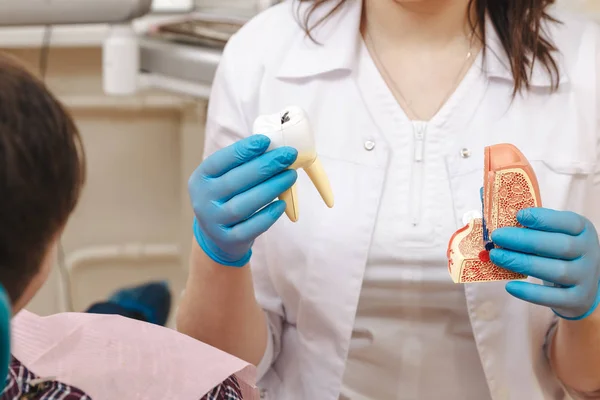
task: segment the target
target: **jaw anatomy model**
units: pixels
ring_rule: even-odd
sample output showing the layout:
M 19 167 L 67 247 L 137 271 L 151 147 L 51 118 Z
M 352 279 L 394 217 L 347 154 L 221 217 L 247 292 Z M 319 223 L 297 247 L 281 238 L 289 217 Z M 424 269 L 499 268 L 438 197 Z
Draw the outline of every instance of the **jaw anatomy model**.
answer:
M 447 254 L 449 271 L 454 283 L 483 282 L 524 279 L 526 276 L 509 271 L 493 264 L 489 258 L 489 251 L 495 247 L 491 240 L 491 235 L 494 230 L 503 227 L 515 227 L 522 226 L 517 222 L 516 215 L 520 209 L 542 206 L 537 179 L 533 170 L 526 158 L 515 146 L 508 144 L 499 144 L 485 148 L 484 175 L 484 186 L 481 192 L 483 208 L 483 218 L 475 218 L 453 235 L 449 242 Z
M 289 168 L 294 169 L 302 168 L 306 172 L 327 206 L 331 208 L 334 204 L 333 193 L 327 176 L 317 156 L 313 133 L 305 112 L 300 107 L 288 107 L 279 113 L 257 117 L 253 127 L 253 133 L 268 136 L 271 141 L 268 151 L 285 146 L 294 147 L 298 152 L 297 161 Z M 296 183 L 278 197 L 286 203 L 286 214 L 293 223 L 298 220 L 299 212 Z

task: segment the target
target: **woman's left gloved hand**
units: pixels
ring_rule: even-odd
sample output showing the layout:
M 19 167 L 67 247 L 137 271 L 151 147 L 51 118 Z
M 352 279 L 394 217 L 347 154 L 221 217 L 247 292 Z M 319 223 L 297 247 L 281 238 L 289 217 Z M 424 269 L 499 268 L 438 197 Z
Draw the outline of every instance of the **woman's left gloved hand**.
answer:
M 495 230 L 492 234 L 492 241 L 499 247 L 490 251 L 490 258 L 493 263 L 506 269 L 544 280 L 544 286 L 527 282 L 517 281 L 507 283 L 506 289 L 511 295 L 528 302 L 549 307 L 560 317 L 571 320 L 579 320 L 587 317 L 595 310 L 600 299 L 599 293 L 600 273 L 600 246 L 597 231 L 591 222 L 583 216 L 571 212 L 559 211 L 542 208 L 532 208 L 519 211 L 517 219 L 526 229 L 515 227 L 506 227 Z

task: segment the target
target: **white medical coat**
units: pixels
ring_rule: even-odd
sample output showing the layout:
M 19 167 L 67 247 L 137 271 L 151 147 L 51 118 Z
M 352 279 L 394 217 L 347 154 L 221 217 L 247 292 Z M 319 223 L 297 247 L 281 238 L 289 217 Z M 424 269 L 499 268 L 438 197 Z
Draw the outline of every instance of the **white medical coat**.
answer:
M 393 110 L 367 104 L 357 85 L 356 75 L 361 1 L 350 0 L 313 34 L 318 44 L 305 37 L 295 18 L 296 5 L 288 1 L 257 16 L 229 40 L 214 82 L 207 118 L 206 156 L 251 134 L 253 120 L 261 114 L 274 113 L 291 104 L 306 109 L 316 134 L 317 150 L 333 187 L 336 205 L 328 210 L 305 175 L 300 170 L 298 184 L 300 219 L 295 225 L 283 217 L 274 227 L 256 241 L 251 265 L 258 300 L 268 316 L 270 334 L 267 351 L 259 369 L 264 398 L 282 400 L 334 400 L 338 398 L 371 240 L 391 153 L 381 130 L 393 129 L 385 115 Z M 518 145 L 536 170 L 545 207 L 586 214 L 598 227 L 600 220 L 600 186 L 598 110 L 598 30 L 595 24 L 558 14 L 565 24 L 551 26 L 548 31 L 559 50 L 560 87 L 552 94 L 551 81 L 539 62 L 535 64 L 529 91 L 512 99 L 513 79 L 500 43 L 488 24 L 485 63 L 485 87 L 472 93 L 481 96 L 479 109 L 466 124 L 441 123 L 433 128 L 445 131 L 449 140 L 444 149 L 447 174 L 439 182 L 450 185 L 456 228 L 462 226 L 463 214 L 480 207 L 479 189 L 482 185 L 483 147 L 504 141 Z M 543 348 L 547 333 L 555 318 L 551 310 L 512 298 L 501 283 L 464 285 L 475 340 L 493 400 L 542 400 L 567 398 L 565 393 L 550 367 Z M 328 12 L 327 5 L 315 14 L 316 19 Z

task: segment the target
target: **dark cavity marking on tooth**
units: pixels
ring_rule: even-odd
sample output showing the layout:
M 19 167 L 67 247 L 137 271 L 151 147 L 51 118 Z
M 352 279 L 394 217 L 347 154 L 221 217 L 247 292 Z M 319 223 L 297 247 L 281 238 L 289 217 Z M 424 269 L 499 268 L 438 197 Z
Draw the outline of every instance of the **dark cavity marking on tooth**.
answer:
M 290 121 L 289 112 L 290 111 L 287 111 L 282 115 L 281 120 L 281 124 L 283 124 Z

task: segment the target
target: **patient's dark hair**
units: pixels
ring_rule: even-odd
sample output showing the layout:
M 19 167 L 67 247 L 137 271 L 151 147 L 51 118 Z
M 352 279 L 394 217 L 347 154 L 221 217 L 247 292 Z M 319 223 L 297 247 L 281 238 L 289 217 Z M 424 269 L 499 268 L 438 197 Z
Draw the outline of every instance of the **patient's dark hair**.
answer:
M 39 270 L 52 239 L 61 231 L 77 203 L 85 177 L 85 161 L 79 133 L 70 115 L 40 80 L 35 77 L 16 61 L 6 55 L 0 54 L 0 281 L 6 289 L 12 301 L 16 301 Z
M 558 86 L 559 80 L 558 66 L 552 53 L 557 50 L 550 39 L 544 36 L 542 29 L 545 22 L 558 22 L 547 13 L 548 7 L 553 4 L 556 0 L 469 0 L 469 9 L 474 11 L 475 19 L 470 21 L 473 30 L 479 29 L 484 37 L 480 37 L 485 44 L 485 20 L 488 15 L 496 31 L 509 60 L 514 82 L 514 94 L 518 93 L 522 88 L 529 89 L 531 67 L 534 62 L 542 64 L 552 79 L 554 89 Z M 297 0 L 301 2 L 312 2 L 308 12 L 302 16 L 302 25 L 310 37 L 312 29 L 319 25 L 340 9 L 347 0 Z M 335 3 L 331 12 L 322 19 L 311 22 L 311 17 L 315 10 L 327 3 Z

